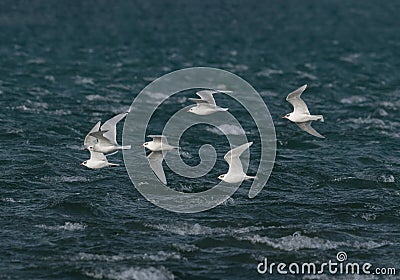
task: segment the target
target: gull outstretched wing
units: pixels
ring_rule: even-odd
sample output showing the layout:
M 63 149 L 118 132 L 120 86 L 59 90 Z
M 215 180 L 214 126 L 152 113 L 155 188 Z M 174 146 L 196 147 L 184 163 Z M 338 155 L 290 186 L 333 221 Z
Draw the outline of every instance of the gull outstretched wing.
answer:
M 162 152 L 151 152 L 147 157 L 148 160 L 151 168 L 155 174 L 159 179 L 162 183 L 166 185 L 167 183 L 164 171 L 162 166 L 163 156 Z
M 109 140 L 112 144 L 117 145 L 118 145 L 116 139 L 116 127 L 117 123 L 123 119 L 128 113 L 126 112 L 124 113 L 119 114 L 108 120 L 101 126 L 101 130 L 104 131 L 108 131 L 102 135 Z
M 307 85 L 303 85 L 303 86 L 288 94 L 288 95 L 286 99 L 289 103 L 291 103 L 294 109 L 294 113 L 297 114 L 297 113 L 302 114 L 310 114 L 307 106 L 305 102 L 300 97 L 304 90 L 306 89 Z
M 226 153 L 224 157 L 225 161 L 229 164 L 229 168 L 228 173 L 235 173 L 239 174 L 243 173 L 243 167 L 239 157 L 246 150 L 253 144 L 253 142 L 249 142 L 235 148 Z
M 312 121 L 310 121 L 306 122 L 296 123 L 301 129 L 314 136 L 321 138 L 326 138 L 323 136 L 319 133 L 313 128 L 311 126 Z
M 99 130 L 101 122 L 99 120 L 95 125 L 89 132 L 86 136 L 84 140 L 84 148 L 88 148 L 89 146 L 93 146 L 96 142 L 97 141 L 96 137 L 92 136 L 91 133 L 96 132 Z

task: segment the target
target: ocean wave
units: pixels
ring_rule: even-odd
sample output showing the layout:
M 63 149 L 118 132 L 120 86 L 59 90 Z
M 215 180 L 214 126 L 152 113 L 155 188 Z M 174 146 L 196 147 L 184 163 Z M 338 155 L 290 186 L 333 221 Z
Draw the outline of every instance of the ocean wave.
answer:
M 108 101 L 110 100 L 106 97 L 98 94 L 90 94 L 92 95 L 88 95 L 84 97 L 89 101 Z
M 284 72 L 282 70 L 278 69 L 273 69 L 267 68 L 262 70 L 255 74 L 259 77 L 268 77 L 268 78 L 272 76 L 273 75 L 282 75 Z
M 224 201 L 221 205 L 228 206 L 234 206 L 236 205 L 235 200 L 231 197 L 230 197 Z
M 56 182 L 54 183 L 65 182 L 69 183 L 76 182 L 88 182 L 91 180 L 87 177 L 81 176 L 69 176 L 63 175 L 65 176 L 45 176 L 40 178 L 41 181 L 48 182 Z
M 112 262 L 116 262 L 128 260 L 135 260 L 154 261 L 156 262 L 169 260 L 170 259 L 175 260 L 179 260 L 183 259 L 179 253 L 173 252 L 158 251 L 157 253 L 151 254 L 146 253 L 142 254 L 122 254 L 112 255 L 98 254 L 86 253 L 82 252 L 72 258 L 73 261 L 87 261 L 91 262 L 93 261 Z
M 87 177 L 81 176 L 60 176 L 58 180 L 61 182 L 86 182 L 90 181 Z
M 91 272 L 88 271 L 84 272 L 85 275 L 94 279 L 101 279 L 124 280 L 166 280 L 175 279 L 174 275 L 164 267 L 162 266 L 158 268 L 152 267 L 144 268 L 136 267 L 132 267 L 120 270 L 108 269 L 96 269 L 95 271 Z
M 65 222 L 65 224 L 64 225 L 50 226 L 43 224 L 39 225 L 35 225 L 35 227 L 47 230 L 58 231 L 71 231 L 84 230 L 87 226 L 86 224 L 82 223 Z
M 1 201 L 5 202 L 16 203 L 17 201 L 12 198 L 11 198 L 5 197 L 7 198 L 2 198 Z
M 34 58 L 27 60 L 27 64 L 44 64 L 46 62 L 44 58 Z
M 356 64 L 356 63 L 358 59 L 361 55 L 360 53 L 351 53 L 353 54 L 344 55 L 346 56 L 341 56 L 339 59 L 342 61 L 347 62 L 352 64 Z
M 172 246 L 179 251 L 184 252 L 191 252 L 198 251 L 199 249 L 198 247 L 192 244 L 178 243 L 173 243 Z
M 314 75 L 306 72 L 300 71 L 296 71 L 297 75 L 302 79 L 308 79 L 313 81 L 319 79 Z
M 304 236 L 297 232 L 295 234 L 278 238 L 272 238 L 265 236 L 256 235 L 246 236 L 237 236 L 236 239 L 243 241 L 249 241 L 254 244 L 265 244 L 273 248 L 282 250 L 287 251 L 297 251 L 303 249 L 318 249 L 322 250 L 335 249 L 346 246 L 347 247 L 351 247 L 359 249 L 370 249 L 377 248 L 390 244 L 386 241 L 379 243 L 372 241 L 362 242 L 356 241 L 352 242 L 346 241 L 337 241 L 325 240 L 321 238 L 317 237 L 312 237 Z
M 245 135 L 246 133 L 241 127 L 234 125 L 228 124 L 224 124 L 217 127 L 207 127 L 206 130 L 212 133 L 219 135 Z
M 82 77 L 78 75 L 79 76 L 76 76 L 74 80 L 75 82 L 75 84 L 80 85 L 94 85 L 95 83 L 94 84 L 94 79 L 92 78 L 86 77 Z
M 230 227 L 223 228 L 219 227 L 213 228 L 206 226 L 201 225 L 197 223 L 193 224 L 183 223 L 179 224 L 176 223 L 172 224 L 145 224 L 145 226 L 155 229 L 172 233 L 184 236 L 191 235 L 212 235 L 216 234 L 229 235 L 241 234 L 246 233 L 263 230 L 265 228 L 261 226 L 254 226 L 240 227 L 236 228 Z
M 395 177 L 392 175 L 381 175 L 378 179 L 378 181 L 386 183 L 394 183 L 395 181 Z
M 354 95 L 356 96 L 354 96 L 343 98 L 339 101 L 343 104 L 358 104 L 366 101 L 366 97 L 362 96 Z
M 375 176 L 364 174 L 357 174 L 354 176 L 347 176 L 334 178 L 332 181 L 335 182 L 343 182 L 361 181 L 379 182 L 388 183 L 393 183 L 396 181 L 394 176 L 392 175 L 390 175 L 384 174 L 377 177 Z
M 384 102 L 380 102 L 379 104 L 384 107 L 390 110 L 398 110 L 396 109 L 400 108 L 400 101 L 394 101 L 396 102 L 388 101 L 382 101 Z M 398 95 L 400 92 L 399 93 L 395 93 Z
M 189 235 L 200 235 L 211 234 L 216 230 L 206 226 L 202 226 L 198 223 L 194 224 L 190 224 L 184 223 L 180 225 L 172 224 L 145 224 L 145 226 L 155 229 L 169 232 L 184 236 Z
M 149 98 L 157 100 L 162 100 L 168 97 L 169 95 L 168 93 L 156 92 L 144 92 Z

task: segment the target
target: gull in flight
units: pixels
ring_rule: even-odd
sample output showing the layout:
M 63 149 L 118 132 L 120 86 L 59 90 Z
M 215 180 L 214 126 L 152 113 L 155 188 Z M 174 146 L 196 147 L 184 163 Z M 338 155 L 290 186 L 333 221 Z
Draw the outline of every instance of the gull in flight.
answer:
M 128 113 L 121 113 L 108 120 L 100 127 L 100 121 L 94 126 L 85 138 L 84 145 L 86 149 L 92 148 L 93 151 L 98 152 L 105 154 L 108 154 L 116 152 L 119 150 L 131 149 L 131 146 L 121 146 L 117 143 L 116 136 L 116 127 L 117 123 L 123 119 Z
M 164 158 L 162 153 L 170 150 L 179 149 L 179 147 L 169 145 L 165 136 L 161 135 L 150 135 L 147 137 L 153 138 L 153 140 L 148 142 L 144 142 L 143 146 L 151 151 L 151 152 L 147 157 L 151 168 L 155 174 L 163 184 L 167 184 L 165 174 L 163 169 L 162 164 Z
M 143 147 L 144 147 L 152 151 L 153 152 L 167 151 L 175 149 L 179 149 L 178 147 L 169 145 L 165 136 L 161 135 L 149 135 L 147 136 L 154 139 L 152 141 L 144 142 Z
M 306 89 L 307 85 L 303 85 L 303 86 L 288 94 L 286 100 L 293 105 L 294 111 L 282 117 L 287 119 L 297 124 L 301 129 L 314 136 L 321 138 L 325 138 L 313 128 L 311 126 L 312 121 L 318 121 L 324 122 L 324 119 L 322 115 L 311 115 L 305 102 L 300 97 L 303 91 Z
M 253 142 L 249 142 L 235 148 L 226 153 L 224 157 L 225 161 L 229 164 L 229 168 L 228 173 L 220 175 L 219 175 L 218 179 L 228 183 L 238 183 L 243 181 L 244 180 L 254 179 L 257 177 L 253 176 L 249 176 L 244 173 L 242 164 L 239 158 L 241 154 L 253 144 Z
M 114 167 L 115 166 L 120 166 L 117 164 L 108 162 L 108 161 L 105 155 L 102 153 L 94 151 L 93 147 L 89 145 L 88 149 L 90 152 L 90 159 L 85 161 L 80 164 L 82 166 L 86 166 L 87 168 L 94 169 L 98 169 L 110 166 Z
M 220 92 L 231 92 L 229 91 L 225 91 L 219 90 L 221 91 L 213 90 L 203 90 L 196 93 L 200 98 L 201 99 L 191 98 L 188 99 L 196 103 L 196 106 L 191 107 L 187 112 L 189 112 L 198 115 L 209 115 L 217 112 L 221 112 L 228 111 L 228 108 L 222 108 L 216 105 L 215 100 L 213 96 L 213 94 Z

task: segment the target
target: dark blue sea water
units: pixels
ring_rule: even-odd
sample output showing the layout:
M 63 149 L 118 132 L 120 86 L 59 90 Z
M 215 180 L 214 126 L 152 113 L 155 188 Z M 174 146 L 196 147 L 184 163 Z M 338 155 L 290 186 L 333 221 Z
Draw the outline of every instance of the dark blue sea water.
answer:
M 0 212 L 0 279 L 398 279 L 400 254 L 400 42 L 399 21 L 400 3 L 395 1 L 78 1 L 5 1 L 0 2 Z M 89 154 L 81 149 L 84 136 L 98 120 L 104 120 L 128 109 L 135 96 L 152 80 L 171 71 L 194 66 L 206 66 L 224 69 L 242 77 L 260 92 L 270 111 L 275 124 L 277 140 L 276 163 L 268 184 L 256 198 L 250 200 L 247 195 L 250 184 L 246 182 L 233 197 L 217 208 L 197 214 L 177 214 L 158 208 L 143 198 L 132 184 L 124 167 L 121 153 L 109 157 L 121 167 L 93 171 L 79 165 Z M 397 269 L 396 277 L 336 275 L 298 276 L 258 275 L 257 264 L 265 257 L 274 262 L 324 262 L 335 260 L 338 251 L 346 251 L 349 261 L 362 263 L 369 262 L 375 267 L 393 267 Z M 189 191 L 201 190 L 212 182 L 217 183 L 216 176 L 228 167 L 221 158 L 229 145 L 216 129 L 192 129 L 185 152 L 193 155 L 192 161 L 196 164 L 198 147 L 206 143 L 218 143 L 220 157 L 210 176 L 185 182 L 166 171 L 173 188 Z M 313 126 L 328 139 L 321 140 L 308 135 L 280 117 L 293 109 L 285 100 L 286 94 L 305 83 L 309 86 L 303 96 L 313 113 L 325 115 L 325 123 Z M 243 120 L 248 139 L 257 139 L 255 127 L 246 122 L 247 115 L 233 106 L 232 113 Z M 159 112 L 160 124 L 155 120 L 150 130 L 156 133 L 167 116 Z M 194 92 L 181 96 L 179 106 L 187 105 Z M 258 166 L 256 161 L 250 167 L 250 174 Z M 251 157 L 257 158 L 257 143 Z

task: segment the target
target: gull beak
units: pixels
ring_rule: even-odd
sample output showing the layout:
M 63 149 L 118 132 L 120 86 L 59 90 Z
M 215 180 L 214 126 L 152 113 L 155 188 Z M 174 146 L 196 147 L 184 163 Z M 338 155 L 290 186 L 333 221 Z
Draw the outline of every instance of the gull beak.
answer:
M 189 109 L 187 110 L 186 111 L 186 112 L 190 112 L 190 109 Z
M 81 166 L 84 166 L 83 163 L 78 164 Z
M 282 119 L 286 118 L 286 116 L 282 116 Z

